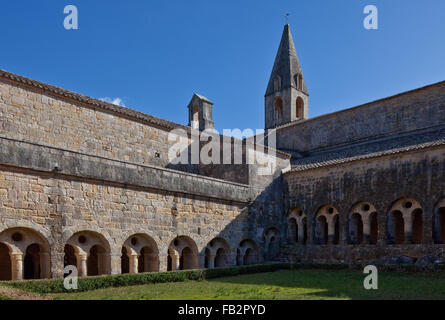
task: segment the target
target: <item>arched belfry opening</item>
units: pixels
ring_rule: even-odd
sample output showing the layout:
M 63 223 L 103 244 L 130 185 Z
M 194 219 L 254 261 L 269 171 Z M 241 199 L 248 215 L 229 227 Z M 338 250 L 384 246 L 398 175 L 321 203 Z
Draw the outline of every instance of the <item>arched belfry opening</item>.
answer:
M 303 76 L 302 74 L 298 74 L 297 77 L 298 81 L 297 82 L 297 89 L 299 90 L 303 90 L 304 86 L 303 80 Z
M 283 116 L 283 101 L 281 97 L 277 97 L 275 100 L 275 120 L 278 122 L 282 120 Z
M 302 98 L 301 97 L 297 97 L 296 102 L 296 119 L 299 120 L 304 118 L 304 102 Z

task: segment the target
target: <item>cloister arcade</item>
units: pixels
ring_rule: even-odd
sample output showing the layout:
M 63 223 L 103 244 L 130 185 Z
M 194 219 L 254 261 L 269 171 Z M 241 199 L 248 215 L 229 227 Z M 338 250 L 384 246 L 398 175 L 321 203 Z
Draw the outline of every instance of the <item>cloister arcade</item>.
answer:
M 168 253 L 167 260 L 168 258 L 167 269 L 169 271 L 180 270 L 193 269 L 198 268 L 199 263 L 198 258 L 198 249 L 196 244 L 190 237 L 184 236 L 177 236 L 170 244 L 168 249 Z
M 307 239 L 307 221 L 306 214 L 300 209 L 292 209 L 288 219 L 288 238 L 289 242 L 294 243 L 306 244 Z
M 263 239 L 265 247 L 264 248 L 264 255 L 265 261 L 271 261 L 276 260 L 279 258 L 280 248 L 280 242 L 281 238 L 280 236 L 280 232 L 277 228 L 273 227 L 270 227 L 264 232 Z
M 48 242 L 43 235 L 36 231 L 28 228 L 22 228 L 18 227 L 4 230 L 0 235 L 0 280 L 16 280 L 29 279 L 50 278 L 50 247 Z
M 395 244 L 412 243 L 416 244 L 421 243 L 423 234 L 423 211 L 421 206 L 415 199 L 405 198 L 396 201 L 392 206 L 387 217 L 387 238 L 389 244 Z
M 42 279 L 51 277 L 50 245 L 46 238 L 38 232 L 29 228 L 9 228 L 0 233 L 0 280 Z M 236 258 L 225 238 L 217 237 L 210 241 L 204 249 L 204 264 L 200 266 L 198 248 L 194 240 L 187 236 L 179 236 L 172 240 L 168 248 L 168 254 L 163 256 L 167 259 L 167 271 L 191 269 L 196 269 L 200 267 L 209 268 L 225 267 L 233 265 L 245 265 L 258 263 L 258 246 L 252 239 L 242 240 L 236 250 Z M 110 244 L 104 236 L 94 231 L 87 230 L 77 232 L 70 236 L 64 245 L 63 266 L 75 265 L 80 277 L 108 274 L 111 274 L 111 257 L 117 254 L 112 254 Z M 121 248 L 120 265 L 120 273 L 132 273 L 155 272 L 160 271 L 160 254 L 156 241 L 146 234 L 138 233 L 130 236 L 124 241 Z
M 154 272 L 159 271 L 159 255 L 158 248 L 155 241 L 147 235 L 143 234 L 136 234 L 129 237 L 124 243 L 122 248 L 121 265 L 121 273 L 133 273 Z
M 346 244 L 355 245 L 377 245 L 380 232 L 385 232 L 385 243 L 390 245 L 413 244 L 420 244 L 424 239 L 424 210 L 419 202 L 412 198 L 400 198 L 390 205 L 386 213 L 378 213 L 373 204 L 365 201 L 356 203 L 347 214 L 346 225 L 344 229 L 340 228 L 340 213 L 333 205 L 324 205 L 317 210 L 313 219 L 313 244 L 324 245 L 328 244 L 333 245 L 339 244 L 341 230 L 345 230 Z M 287 242 L 301 244 L 305 243 L 306 237 L 301 229 L 306 228 L 307 220 L 303 209 L 297 207 L 290 210 L 287 220 Z M 432 220 L 433 243 L 438 244 L 445 244 L 445 196 L 437 202 L 434 208 Z M 386 218 L 386 225 L 379 225 L 379 214 L 384 214 Z
M 236 259 L 237 265 L 248 265 L 255 264 L 259 262 L 258 252 L 258 248 L 255 242 L 249 239 L 244 239 L 246 240 L 241 241 L 238 249 L 237 250 L 237 254 Z
M 69 238 L 65 246 L 64 251 L 65 255 L 64 260 L 64 265 L 76 265 L 77 267 L 79 276 L 93 276 L 97 275 L 108 274 L 111 272 L 110 267 L 110 247 L 108 241 L 99 233 L 92 231 L 83 231 L 76 233 Z
M 319 209 L 315 217 L 315 223 L 314 242 L 318 244 L 338 244 L 339 240 L 339 212 L 333 206 L 325 205 Z
M 348 239 L 350 244 L 376 244 L 378 235 L 378 224 L 377 213 L 375 207 L 371 204 L 367 202 L 360 202 L 351 209 L 348 221 L 349 237 Z
M 231 265 L 231 251 L 227 241 L 221 238 L 215 238 L 209 242 L 205 249 L 205 257 L 204 268 L 210 268 L 225 267 Z
M 432 239 L 427 240 L 435 244 L 445 244 L 445 197 L 440 198 L 434 205 L 429 220 L 425 220 L 423 208 L 417 200 L 408 197 L 398 199 L 388 206 L 387 213 L 379 212 L 372 203 L 364 201 L 357 203 L 344 213 L 339 211 L 332 205 L 322 205 L 311 218 L 312 225 L 308 224 L 308 216 L 302 208 L 292 208 L 286 218 L 287 242 L 302 245 L 313 244 L 318 245 L 322 244 L 337 245 L 342 238 L 342 244 L 351 245 L 406 245 L 424 243 L 425 227 L 432 229 Z M 189 269 L 226 267 L 233 265 L 247 265 L 267 261 L 279 260 L 282 235 L 278 228 L 271 226 L 262 233 L 261 249 L 252 239 L 244 239 L 235 247 L 230 248 L 228 240 L 217 236 L 200 249 L 192 238 L 184 235 L 178 236 L 169 243 L 167 252 L 161 254 L 158 248 L 162 248 L 152 237 L 143 233 L 134 233 L 121 243 L 120 273 L 160 272 L 161 259 L 165 259 L 163 269 L 168 271 Z M 46 237 L 39 232 L 29 227 L 11 227 L 0 232 L 0 280 L 42 279 L 51 277 L 51 247 Z M 112 256 L 118 258 L 115 246 L 113 254 L 108 239 L 98 232 L 89 230 L 76 232 L 69 237 L 64 246 L 63 266 L 72 265 L 77 267 L 79 276 L 92 276 L 112 273 Z M 345 226 L 340 227 L 340 217 L 344 214 L 344 220 Z M 312 238 L 308 238 L 309 225 L 312 229 Z M 430 226 L 425 225 L 425 221 L 429 221 Z M 115 266 L 114 273 L 120 271 Z

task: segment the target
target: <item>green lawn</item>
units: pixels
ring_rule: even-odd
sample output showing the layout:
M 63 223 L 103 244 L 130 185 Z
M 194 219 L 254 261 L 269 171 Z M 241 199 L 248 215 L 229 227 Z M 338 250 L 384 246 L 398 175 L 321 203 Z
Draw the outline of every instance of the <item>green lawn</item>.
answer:
M 86 292 L 57 294 L 51 295 L 57 299 L 128 299 L 132 300 L 145 299 L 197 299 L 268 299 L 405 299 L 445 299 L 445 273 L 408 273 L 388 272 L 379 274 L 379 290 L 366 290 L 362 287 L 365 275 L 358 271 L 344 270 L 338 271 L 316 270 L 285 270 L 280 271 L 222 278 L 205 281 L 192 281 L 172 283 L 151 284 L 147 285 L 104 289 Z

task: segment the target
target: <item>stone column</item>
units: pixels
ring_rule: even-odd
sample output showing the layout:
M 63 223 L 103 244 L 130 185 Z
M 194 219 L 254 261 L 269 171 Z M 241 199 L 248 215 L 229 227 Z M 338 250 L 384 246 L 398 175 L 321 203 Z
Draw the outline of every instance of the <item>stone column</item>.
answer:
M 180 256 L 179 252 L 174 249 L 173 250 L 173 256 L 171 257 L 172 259 L 172 269 L 175 270 L 179 270 L 180 268 Z
M 138 259 L 139 255 L 137 254 L 131 254 L 129 257 L 129 270 L 131 274 L 135 274 L 138 273 Z
M 23 280 L 23 271 L 24 273 L 23 266 L 23 254 L 21 253 L 12 253 L 11 255 L 12 269 L 12 280 Z
M 412 222 L 411 213 L 407 215 L 405 215 L 403 216 L 404 222 L 404 227 L 405 239 L 404 244 L 411 244 L 413 243 L 412 232 Z
M 328 237 L 327 242 L 330 246 L 331 245 L 334 243 L 335 235 L 335 224 L 333 219 L 329 220 L 331 221 L 327 221 L 328 225 Z
M 80 254 L 79 253 L 77 259 L 78 261 L 78 275 L 81 277 L 86 277 L 88 273 L 87 272 L 87 262 L 88 254 L 84 253 Z
M 112 253 L 111 255 L 110 253 L 111 267 L 111 274 L 120 274 L 122 273 L 121 266 L 121 254 L 119 253 Z
M 50 262 L 50 266 L 48 268 L 50 275 L 50 277 L 55 278 L 64 278 L 64 257 L 65 255 L 63 251 L 63 247 L 61 248 L 56 246 L 51 249 L 50 258 L 48 258 L 48 262 Z M 77 264 L 74 267 L 78 268 Z M 76 260 L 77 262 L 77 258 L 76 256 Z
M 304 242 L 304 226 L 302 222 L 299 225 L 297 222 L 298 230 L 298 239 L 297 243 L 299 244 L 303 244 Z
M 369 221 L 367 222 L 363 221 L 363 243 L 366 244 L 370 244 L 371 242 L 371 229 L 370 223 Z
M 159 271 L 162 272 L 166 272 L 168 268 L 167 269 L 167 265 L 168 255 L 166 254 L 159 254 Z M 173 266 L 173 262 L 172 260 L 172 264 Z

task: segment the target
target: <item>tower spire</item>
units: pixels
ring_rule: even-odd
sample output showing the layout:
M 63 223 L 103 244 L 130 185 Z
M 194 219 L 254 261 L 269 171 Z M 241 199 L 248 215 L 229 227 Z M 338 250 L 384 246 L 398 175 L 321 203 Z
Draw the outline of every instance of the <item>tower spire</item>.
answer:
M 298 74 L 303 75 L 302 70 L 295 47 L 289 24 L 285 24 L 281 40 L 267 88 L 266 95 L 270 94 L 274 92 L 274 80 L 276 76 L 280 76 L 282 83 L 281 85 L 282 89 L 294 87 L 306 93 L 307 93 L 307 90 L 304 78 L 302 78 L 302 85 L 298 87 L 298 79 L 294 76 Z
M 267 129 L 289 122 L 297 120 L 306 119 L 308 115 L 307 104 L 308 106 L 308 93 L 302 70 L 295 47 L 289 24 L 285 23 L 278 51 L 274 63 L 266 91 L 265 98 L 265 119 L 265 128 Z

